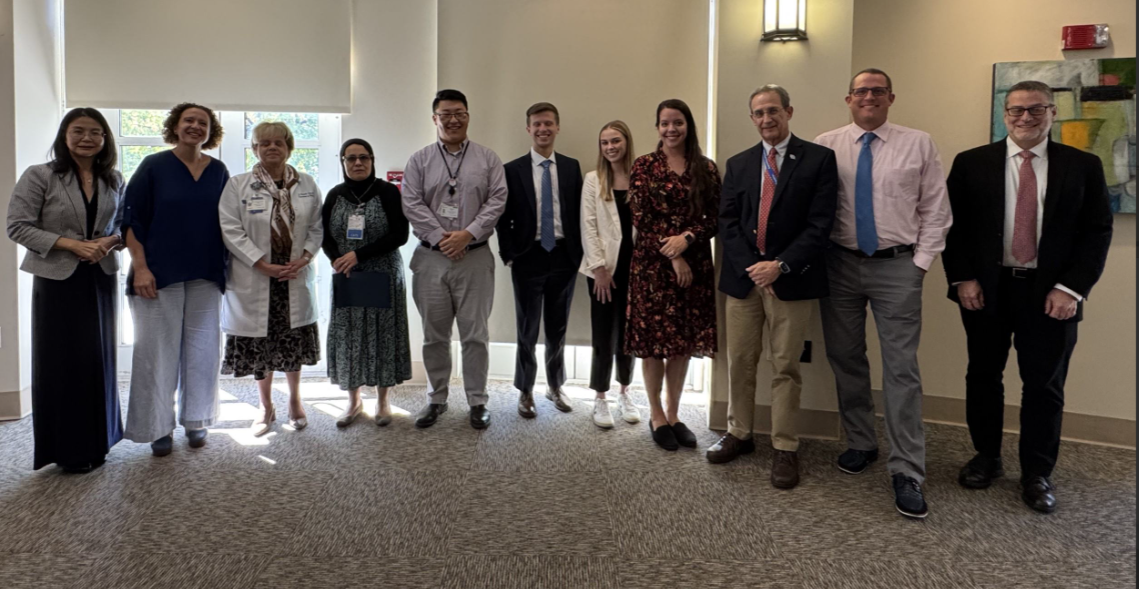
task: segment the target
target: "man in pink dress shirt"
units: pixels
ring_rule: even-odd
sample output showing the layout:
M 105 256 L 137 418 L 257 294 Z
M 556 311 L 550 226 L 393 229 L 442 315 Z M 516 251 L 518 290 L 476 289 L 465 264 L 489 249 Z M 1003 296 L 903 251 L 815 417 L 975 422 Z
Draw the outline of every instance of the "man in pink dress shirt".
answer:
M 896 508 L 905 516 L 922 519 L 929 513 L 921 488 L 925 475 L 925 450 L 921 405 L 922 389 L 917 356 L 921 327 L 922 285 L 925 273 L 943 248 L 952 219 L 947 196 L 945 178 L 936 147 L 928 133 L 889 123 L 886 116 L 895 98 L 889 76 L 879 69 L 865 69 L 853 77 L 847 99 L 854 123 L 818 136 L 814 141 L 835 151 L 840 176 L 836 218 L 830 238 L 834 244 L 827 257 L 830 296 L 819 300 L 828 357 L 836 378 L 841 418 L 847 435 L 848 450 L 838 458 L 838 468 L 850 474 L 862 473 L 878 456 L 877 441 L 865 331 L 868 302 L 874 314 L 882 353 L 884 409 L 890 452 L 886 467 L 893 480 Z

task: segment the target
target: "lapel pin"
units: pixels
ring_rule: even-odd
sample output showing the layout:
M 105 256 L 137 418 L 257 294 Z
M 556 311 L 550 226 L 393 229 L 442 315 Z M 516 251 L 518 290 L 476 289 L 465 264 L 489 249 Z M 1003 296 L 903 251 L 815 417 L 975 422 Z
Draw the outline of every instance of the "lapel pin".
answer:
M 789 154 L 788 157 L 793 160 L 797 158 L 796 157 L 794 154 Z

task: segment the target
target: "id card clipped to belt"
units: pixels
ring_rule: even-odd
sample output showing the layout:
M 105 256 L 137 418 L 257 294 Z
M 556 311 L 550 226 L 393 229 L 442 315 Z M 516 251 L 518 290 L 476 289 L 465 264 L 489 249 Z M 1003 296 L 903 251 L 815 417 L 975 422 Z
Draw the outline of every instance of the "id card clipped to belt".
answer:
M 365 216 L 362 214 L 354 214 L 349 216 L 347 228 L 347 240 L 360 240 L 364 238 L 365 220 Z

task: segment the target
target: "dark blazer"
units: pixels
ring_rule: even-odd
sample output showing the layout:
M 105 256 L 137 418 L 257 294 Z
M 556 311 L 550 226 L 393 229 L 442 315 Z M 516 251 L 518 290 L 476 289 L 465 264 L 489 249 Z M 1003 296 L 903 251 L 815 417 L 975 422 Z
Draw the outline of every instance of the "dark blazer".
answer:
M 1032 304 L 1038 304 L 1042 314 L 1047 293 L 1058 283 L 1086 297 L 1103 272 L 1112 234 L 1113 217 L 1101 161 L 1097 156 L 1049 140 L 1047 181 L 1042 228 L 1037 253 L 1037 279 Z M 1003 140 L 960 153 L 955 158 L 947 183 L 954 220 L 942 257 L 950 287 L 948 297 L 959 304 L 955 283 L 978 279 L 987 303 L 982 312 L 996 314 L 996 293 L 1004 256 L 1005 183 L 1007 143 Z M 1081 302 L 1072 321 L 1081 320 L 1083 307 Z
M 755 286 L 746 269 L 760 261 L 770 261 L 778 257 L 790 267 L 790 273 L 781 275 L 772 285 L 779 300 L 808 300 L 829 295 L 824 254 L 828 247 L 837 204 L 838 176 L 835 153 L 830 149 L 801 139 L 792 134 L 780 169 L 767 229 L 767 254 L 761 257 L 756 242 L 764 155 L 762 142 L 728 160 L 719 212 L 719 231 L 724 253 L 718 290 L 738 299 L 746 298 Z
M 505 209 L 497 224 L 497 231 L 500 255 L 505 265 L 535 247 L 539 221 L 537 217 L 537 196 L 534 185 L 531 155 L 529 151 L 524 155 L 504 165 L 508 194 Z M 580 162 L 555 151 L 562 228 L 566 246 L 571 256 L 574 269 L 580 264 L 583 255 L 580 224 L 580 209 L 582 185 Z

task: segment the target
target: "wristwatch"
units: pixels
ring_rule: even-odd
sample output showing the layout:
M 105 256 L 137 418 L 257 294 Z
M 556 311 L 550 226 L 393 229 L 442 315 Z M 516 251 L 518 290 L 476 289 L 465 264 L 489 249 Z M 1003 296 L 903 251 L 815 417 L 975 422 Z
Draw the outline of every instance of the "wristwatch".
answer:
M 780 259 L 775 257 L 775 260 L 778 264 L 780 270 L 782 274 L 790 274 L 791 270 L 790 266 Z
M 695 241 L 695 237 L 692 234 L 686 233 L 683 235 L 686 240 L 686 242 L 690 245 Z

